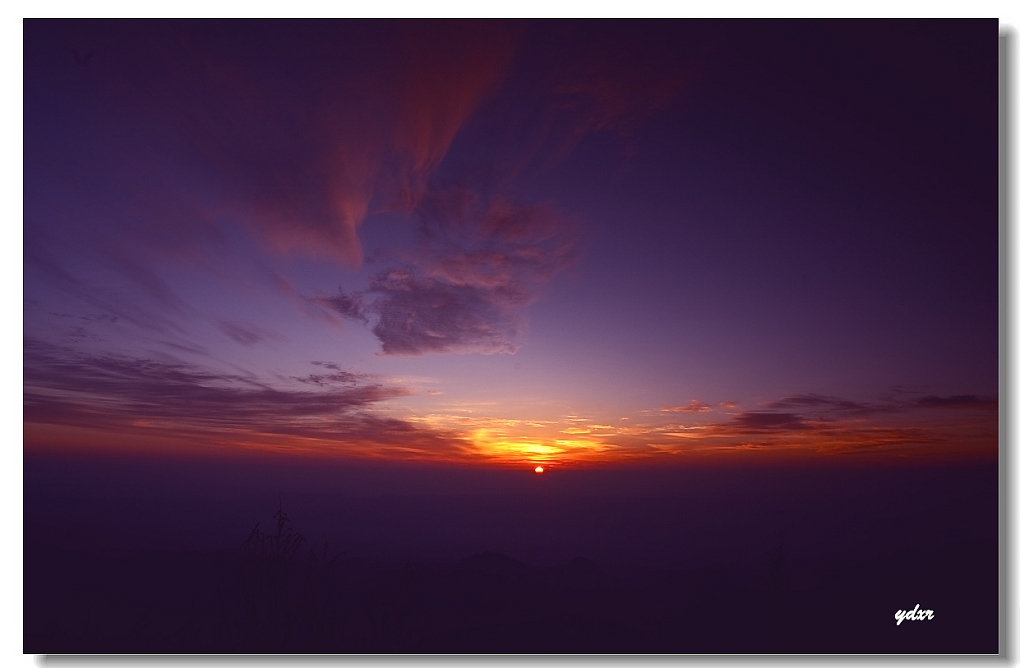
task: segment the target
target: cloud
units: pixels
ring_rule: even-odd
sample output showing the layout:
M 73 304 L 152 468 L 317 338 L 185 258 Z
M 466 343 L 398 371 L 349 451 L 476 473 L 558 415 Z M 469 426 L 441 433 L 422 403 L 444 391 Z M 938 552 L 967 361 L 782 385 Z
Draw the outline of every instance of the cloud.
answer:
M 764 405 L 771 408 L 803 406 L 814 407 L 820 406 L 827 407 L 856 408 L 861 405 L 852 402 L 846 401 L 836 398 L 813 394 L 803 394 L 785 397 L 776 401 L 770 402 Z
M 28 339 L 24 343 L 25 362 L 24 369 L 27 419 L 43 415 L 47 396 L 59 396 L 101 413 L 164 418 L 236 426 L 269 421 L 287 416 L 340 415 L 387 399 L 405 395 L 407 390 L 374 384 L 356 388 L 316 392 L 276 388 L 253 376 L 214 372 L 180 362 L 159 361 L 112 354 L 90 355 Z
M 956 395 L 943 397 L 931 395 L 909 401 L 897 400 L 880 403 L 864 403 L 815 394 L 799 394 L 764 404 L 765 409 L 792 409 L 811 410 L 821 413 L 853 415 L 865 415 L 879 413 L 892 413 L 908 411 L 913 408 L 967 409 L 994 410 L 999 406 L 996 398 L 973 395 Z
M 525 308 L 541 296 L 546 285 L 575 261 L 579 253 L 577 223 L 550 202 L 523 201 L 510 196 L 519 169 L 540 153 L 557 155 L 553 163 L 563 160 L 587 135 L 609 131 L 625 135 L 677 98 L 687 78 L 686 67 L 678 67 L 673 46 L 665 53 L 644 49 L 635 55 L 633 40 L 602 44 L 600 49 L 575 49 L 568 45 L 587 41 L 570 30 L 543 42 L 557 45 L 541 57 L 556 72 L 540 77 L 517 78 L 536 54 L 519 54 L 518 67 L 485 113 L 488 122 L 501 130 L 491 136 L 469 131 L 460 141 L 469 148 L 438 168 L 441 160 L 419 150 L 416 166 L 436 165 L 429 179 L 404 178 L 409 195 L 389 199 L 405 201 L 420 225 L 417 245 L 398 256 L 394 264 L 374 274 L 368 288 L 353 295 L 344 291 L 311 300 L 339 316 L 362 322 L 369 320 L 385 355 L 416 355 L 442 353 L 509 353 L 518 349 L 527 325 Z M 524 127 L 534 136 L 517 137 Z
M 418 355 L 426 353 L 461 352 L 515 352 L 519 324 L 516 317 L 516 309 L 526 303 L 526 295 L 511 287 L 489 287 L 474 285 L 458 285 L 431 278 L 422 278 L 408 272 L 393 271 L 374 278 L 370 292 L 377 296 L 371 307 L 380 317 L 372 331 L 381 342 L 383 353 L 391 355 Z
M 266 341 L 270 341 L 281 342 L 287 339 L 276 332 L 249 325 L 243 325 L 237 322 L 225 321 L 220 321 L 218 324 L 221 331 L 231 339 L 240 344 L 245 346 L 249 346 Z
M 359 294 L 350 295 L 344 292 L 342 286 L 337 294 L 329 297 L 310 298 L 309 301 L 316 303 L 346 318 L 357 320 L 365 323 L 369 322 L 366 315 L 363 296 Z
M 629 456 L 652 456 L 658 453 L 707 453 L 753 449 L 821 454 L 864 454 L 883 457 L 969 457 L 994 455 L 998 444 L 995 399 L 973 395 L 960 395 L 874 403 L 850 401 L 831 396 L 803 393 L 760 404 L 760 409 L 740 412 L 726 420 L 691 424 L 626 422 L 612 431 L 598 435 L 609 455 L 618 450 Z M 690 404 L 656 412 L 669 414 L 690 413 L 693 421 L 702 404 L 696 400 Z M 952 409 L 976 409 L 963 415 Z M 928 408 L 944 409 L 939 411 L 924 411 Z
M 460 185 L 427 193 L 419 210 L 420 236 L 416 246 L 407 253 L 398 267 L 374 274 L 367 289 L 351 295 L 340 289 L 337 295 L 309 299 L 344 317 L 365 321 L 371 316 L 376 320 L 372 329 L 386 355 L 419 355 L 431 353 L 512 353 L 518 349 L 520 336 L 525 328 L 524 308 L 536 299 L 545 285 L 576 259 L 576 246 L 570 224 L 549 204 L 512 203 L 499 195 L 486 198 Z
M 847 414 L 864 414 L 895 411 L 900 410 L 899 406 L 891 404 L 872 404 L 856 402 L 835 397 L 815 394 L 799 394 L 782 398 L 776 401 L 766 403 L 764 407 L 770 409 L 805 409 L 825 412 L 829 411 Z
M 999 407 L 997 399 L 986 397 L 981 397 L 974 395 L 955 395 L 946 397 L 932 396 L 928 396 L 918 399 L 916 403 L 919 407 L 930 408 L 995 410 Z
M 369 290 L 300 300 L 303 313 L 339 328 L 341 318 L 372 325 L 386 355 L 449 352 L 508 352 L 516 349 L 526 328 L 525 308 L 578 254 L 564 213 L 548 202 L 526 202 L 512 174 L 544 148 L 565 156 L 586 136 L 607 131 L 625 134 L 676 98 L 687 74 L 674 39 L 658 39 L 654 48 L 614 30 L 507 22 L 221 24 L 110 22 L 91 24 L 33 24 L 26 28 L 26 235 L 53 252 L 35 263 L 78 300 L 152 328 L 184 334 L 178 323 L 199 317 L 156 259 L 204 269 L 232 288 L 239 272 L 261 262 L 246 236 L 272 255 L 312 257 L 358 269 L 364 260 L 358 230 L 372 213 L 399 211 L 419 223 L 422 242 L 373 278 Z M 53 66 L 52 44 L 102 44 L 102 55 L 86 71 L 67 62 L 81 86 L 67 84 L 70 73 Z M 242 346 L 267 340 L 266 333 L 232 322 L 219 329 Z M 120 277 L 110 296 L 76 279 L 113 270 Z M 127 282 L 147 296 L 136 303 L 116 303 Z M 407 293 L 443 303 L 442 313 L 426 313 Z M 276 280 L 277 290 L 294 299 L 289 281 Z M 393 271 L 404 271 L 411 277 L 395 281 Z M 94 265 L 77 271 L 82 256 Z M 51 127 L 70 128 L 58 137 Z
M 372 378 L 371 376 L 342 370 L 337 364 L 318 361 L 312 361 L 313 365 L 320 366 L 332 372 L 331 373 L 321 374 L 312 374 L 302 377 L 294 377 L 299 382 L 309 384 L 313 384 L 322 387 L 337 384 L 345 385 L 347 384 L 356 385 L 359 380 L 363 382 Z
M 104 315 L 129 322 L 148 333 L 163 334 L 183 334 L 184 330 L 150 299 L 137 294 L 139 290 L 126 291 L 93 284 L 82 279 L 80 275 L 65 268 L 53 252 L 54 243 L 49 235 L 26 225 L 26 232 L 24 236 L 24 252 L 26 275 L 26 294 L 31 290 L 36 294 L 51 297 L 52 292 L 62 293 L 72 297 L 91 309 L 96 309 Z
M 431 456 L 446 456 L 461 445 L 457 433 L 424 428 L 399 419 L 375 414 L 371 409 L 382 402 L 409 394 L 405 388 L 385 385 L 370 376 L 346 372 L 330 362 L 317 364 L 333 373 L 309 375 L 295 380 L 316 389 L 282 386 L 245 373 L 224 373 L 174 361 L 163 361 L 110 354 L 89 354 L 27 338 L 24 343 L 24 417 L 25 423 L 54 424 L 122 431 L 144 426 L 176 434 L 194 433 L 211 441 L 280 443 L 282 437 L 299 438 L 342 450 L 345 444 L 354 444 L 370 454 L 373 446 L 397 448 L 431 447 Z
M 712 406 L 696 399 L 685 405 L 660 408 L 660 412 L 675 413 L 699 413 L 711 411 Z
M 745 412 L 732 417 L 732 425 L 738 429 L 748 432 L 784 430 L 788 431 L 803 430 L 809 428 L 800 416 L 790 413 L 756 412 Z
M 590 134 L 613 131 L 622 136 L 631 135 L 641 123 L 666 107 L 677 98 L 687 82 L 688 76 L 683 72 L 675 70 L 670 72 L 646 63 L 639 64 L 635 58 L 618 57 L 597 67 L 588 66 L 556 87 L 561 108 L 573 116 L 574 124 L 562 141 L 553 159 L 562 161 Z
M 225 104 L 210 115 L 208 103 L 184 111 L 188 116 L 174 121 L 200 129 L 199 144 L 218 161 L 236 209 L 247 212 L 245 219 L 278 252 L 331 259 L 357 268 L 363 258 L 357 228 L 372 211 L 410 211 L 416 206 L 430 177 L 450 149 L 451 143 L 482 100 L 499 81 L 513 54 L 514 29 L 494 24 L 445 23 L 427 30 L 413 24 L 375 25 L 370 37 L 356 35 L 353 27 L 334 25 L 333 36 L 300 27 L 274 27 L 272 40 L 246 40 L 235 34 L 228 35 L 239 48 L 237 54 L 206 44 L 196 49 L 192 61 L 206 77 L 205 85 L 223 85 L 231 94 L 220 97 Z M 301 76 L 288 77 L 267 62 L 272 59 L 301 66 Z M 292 51 L 303 38 L 314 39 L 305 58 L 296 61 Z M 351 45 L 369 47 L 358 53 Z
M 269 248 L 281 254 L 323 258 L 357 268 L 362 260 L 357 228 L 372 211 L 412 211 L 456 136 L 503 77 L 513 57 L 520 28 L 512 22 L 376 23 L 220 23 L 109 22 L 89 24 L 34 24 L 27 27 L 25 69 L 26 109 L 48 122 L 26 124 L 27 182 L 90 192 L 60 227 L 87 226 L 86 240 L 102 230 L 98 244 L 122 249 L 121 257 L 134 258 L 143 247 L 150 255 L 213 259 L 226 240 L 217 221 L 237 220 Z M 103 57 L 86 72 L 69 60 L 62 71 L 54 66 L 54 53 L 71 40 L 103 45 Z M 59 206 L 28 188 L 25 211 L 37 213 Z M 69 136 L 53 137 L 53 125 L 77 129 Z M 156 290 L 160 285 L 139 273 Z

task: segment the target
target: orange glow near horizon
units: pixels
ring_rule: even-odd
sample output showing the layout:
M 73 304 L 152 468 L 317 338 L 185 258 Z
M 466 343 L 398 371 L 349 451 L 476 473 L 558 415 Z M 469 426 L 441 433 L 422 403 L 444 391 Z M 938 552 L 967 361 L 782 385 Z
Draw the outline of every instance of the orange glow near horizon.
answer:
M 997 414 L 993 410 L 935 420 L 898 414 L 878 419 L 817 420 L 803 419 L 793 429 L 751 428 L 733 420 L 729 414 L 706 411 L 695 420 L 678 421 L 655 414 L 633 414 L 618 421 L 569 414 L 531 419 L 458 414 L 451 411 L 424 415 L 403 415 L 398 418 L 414 428 L 345 437 L 331 435 L 328 423 L 320 430 L 313 420 L 302 424 L 305 434 L 282 434 L 270 424 L 258 429 L 214 426 L 185 420 L 174 421 L 133 418 L 121 424 L 103 424 L 92 427 L 24 422 L 24 447 L 36 449 L 51 449 L 200 453 L 239 449 L 342 456 L 399 461 L 424 461 L 548 469 L 549 465 L 588 466 L 609 465 L 642 460 L 729 459 L 757 454 L 770 457 L 821 458 L 851 455 L 855 460 L 984 459 L 997 455 Z

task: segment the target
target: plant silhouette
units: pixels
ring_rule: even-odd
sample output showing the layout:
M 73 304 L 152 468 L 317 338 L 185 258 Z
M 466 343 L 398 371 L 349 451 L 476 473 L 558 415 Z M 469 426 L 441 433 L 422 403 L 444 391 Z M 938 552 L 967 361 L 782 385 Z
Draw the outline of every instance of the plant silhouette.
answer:
M 256 524 L 241 547 L 240 574 L 240 637 L 235 639 L 244 651 L 271 652 L 306 651 L 309 646 L 320 647 L 333 643 L 336 627 L 336 605 L 331 596 L 330 577 L 333 567 L 342 554 L 329 555 L 327 542 L 320 551 L 309 550 L 306 558 L 300 557 L 308 539 L 293 528 L 281 502 L 274 516 L 275 532 L 262 531 L 260 522 Z

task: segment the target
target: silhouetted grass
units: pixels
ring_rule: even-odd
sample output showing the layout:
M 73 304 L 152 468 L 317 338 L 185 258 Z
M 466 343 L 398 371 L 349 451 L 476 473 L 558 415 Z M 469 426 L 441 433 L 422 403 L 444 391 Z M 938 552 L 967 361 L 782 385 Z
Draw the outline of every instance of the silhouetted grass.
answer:
M 240 548 L 237 599 L 222 606 L 224 639 L 238 651 L 265 653 L 323 651 L 338 644 L 338 602 L 331 576 L 342 554 L 329 555 L 328 542 L 319 550 L 308 549 L 306 538 L 293 528 L 281 502 L 274 516 L 276 530 L 266 533 L 258 522 Z

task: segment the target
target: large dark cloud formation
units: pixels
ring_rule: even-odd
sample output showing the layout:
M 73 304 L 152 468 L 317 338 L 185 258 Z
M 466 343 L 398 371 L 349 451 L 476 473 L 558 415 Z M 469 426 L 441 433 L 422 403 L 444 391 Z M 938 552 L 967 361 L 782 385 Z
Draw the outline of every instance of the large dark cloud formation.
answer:
M 25 24 L 25 209 L 26 265 L 45 279 L 32 286 L 51 289 L 150 331 L 183 333 L 178 321 L 197 317 L 180 285 L 163 281 L 169 267 L 199 267 L 225 284 L 237 279 L 236 261 L 247 271 L 257 260 L 248 252 L 250 243 L 271 256 L 316 258 L 353 269 L 363 262 L 358 228 L 373 211 L 413 211 L 461 128 L 501 80 L 512 58 L 519 28 L 511 22 L 419 24 L 398 22 L 50 22 Z M 228 325 L 221 330 L 243 346 L 255 341 L 251 334 Z M 73 54 L 92 53 L 87 62 Z
M 458 352 L 500 353 L 516 351 L 526 328 L 525 308 L 541 296 L 545 284 L 579 258 L 579 220 L 553 203 L 520 197 L 522 173 L 547 174 L 563 162 L 586 138 L 603 132 L 624 140 L 635 128 L 679 97 L 691 69 L 686 45 L 664 54 L 655 48 L 636 48 L 630 39 L 625 47 L 594 26 L 574 26 L 536 51 L 522 50 L 492 102 L 479 112 L 479 124 L 466 128 L 459 140 L 472 147 L 470 160 L 451 149 L 452 157 L 427 179 L 411 210 L 419 231 L 416 245 L 399 256 L 395 263 L 375 273 L 366 289 L 353 295 L 343 291 L 313 300 L 338 315 L 363 322 L 369 321 L 385 355 L 404 355 Z M 570 49 L 566 44 L 601 43 L 601 49 Z M 548 28 L 531 26 L 531 37 Z M 619 161 L 623 164 L 628 150 L 623 146 Z
M 593 134 L 626 135 L 676 98 L 689 77 L 689 44 L 663 39 L 632 39 L 657 28 L 647 24 L 630 28 L 502 22 L 287 22 L 31 22 L 26 25 L 26 182 L 38 186 L 26 190 L 26 261 L 46 275 L 49 286 L 148 329 L 172 331 L 177 320 L 195 317 L 188 301 L 160 277 L 165 266 L 187 262 L 232 280 L 225 258 L 237 244 L 235 224 L 274 256 L 317 258 L 354 269 L 364 261 L 359 228 L 372 213 L 410 213 L 423 227 L 422 244 L 372 279 L 369 289 L 358 295 L 337 294 L 321 303 L 335 314 L 373 324 L 385 354 L 514 350 L 524 325 L 523 310 L 544 283 L 569 263 L 575 248 L 563 234 L 565 215 L 554 206 L 522 196 L 521 174 L 545 174 Z M 119 282 L 116 298 L 107 298 L 94 273 L 68 259 L 85 253 Z M 225 335 L 245 347 L 267 339 L 257 328 L 220 324 Z M 73 210 L 49 195 L 55 190 L 88 194 Z M 458 142 L 469 146 L 472 164 L 450 160 Z

